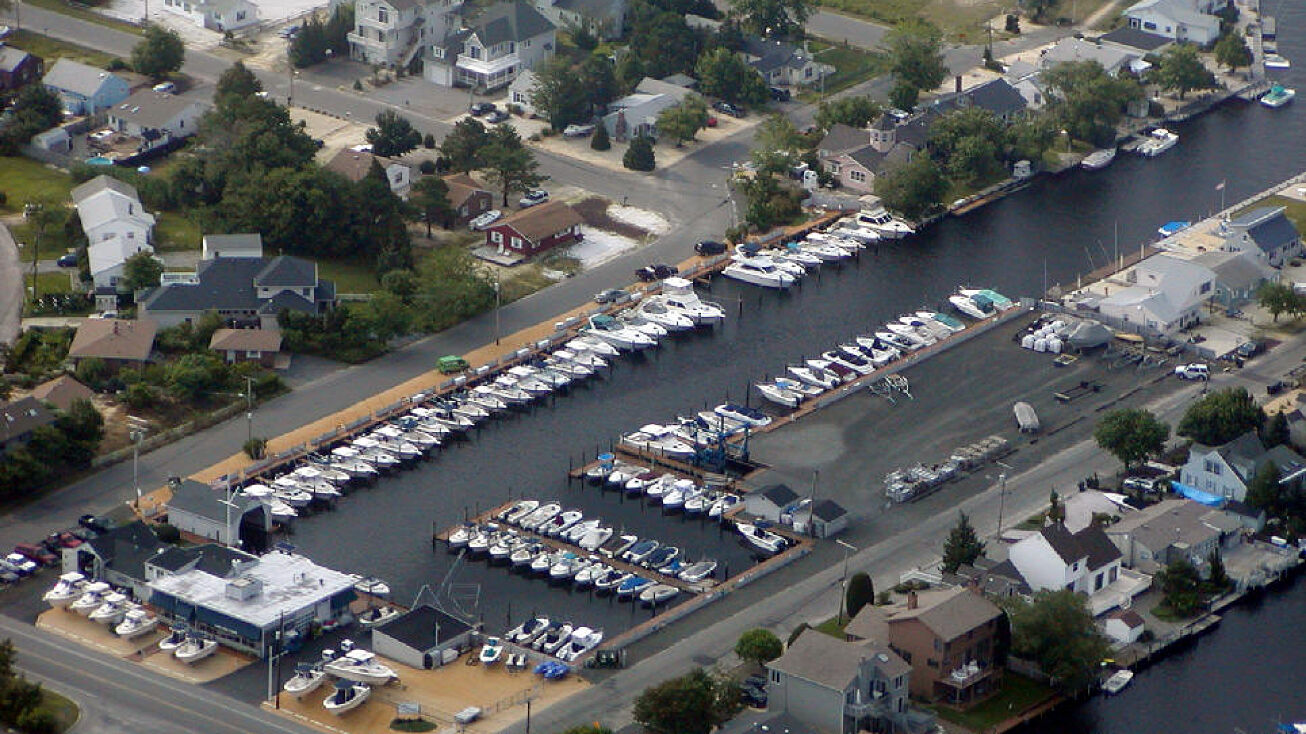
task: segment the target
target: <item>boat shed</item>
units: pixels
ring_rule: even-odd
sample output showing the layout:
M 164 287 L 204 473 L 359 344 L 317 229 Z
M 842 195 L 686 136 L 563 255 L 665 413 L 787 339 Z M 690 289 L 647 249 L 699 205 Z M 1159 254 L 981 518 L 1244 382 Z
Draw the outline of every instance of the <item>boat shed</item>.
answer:
M 80 572 L 89 579 L 106 582 L 117 588 L 129 591 L 135 600 L 148 600 L 150 591 L 146 583 L 146 562 L 168 548 L 145 523 L 138 520 L 104 532 L 75 548 L 62 549 L 62 572 Z
M 256 552 L 266 549 L 271 526 L 270 515 L 259 500 L 239 494 L 233 495 L 229 505 L 226 488 L 215 488 L 192 479 L 185 479 L 173 484 L 171 497 L 167 502 L 168 522 L 184 533 L 225 545 L 236 545 L 247 551 Z
M 778 523 L 790 506 L 800 499 L 800 495 L 783 482 L 764 487 L 760 491 L 748 494 L 745 501 L 745 506 L 748 512 L 756 517 Z
M 822 499 L 811 505 L 801 513 L 795 516 L 795 531 L 799 530 L 800 525 L 814 537 L 825 538 L 833 536 L 846 529 L 849 519 L 849 515 L 846 509 L 831 499 Z
M 417 669 L 429 669 L 441 666 L 445 650 L 460 652 L 471 647 L 472 627 L 464 621 L 428 605 L 421 605 L 374 629 L 372 633 L 372 648 L 375 653 Z

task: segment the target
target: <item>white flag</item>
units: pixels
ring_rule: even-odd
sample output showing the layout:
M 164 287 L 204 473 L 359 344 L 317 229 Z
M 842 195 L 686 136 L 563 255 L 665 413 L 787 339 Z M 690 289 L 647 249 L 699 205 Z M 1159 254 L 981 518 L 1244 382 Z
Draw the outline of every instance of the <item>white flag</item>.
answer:
M 1225 183 L 1226 183 L 1223 179 L 1215 188 L 1216 191 L 1223 191 L 1225 188 Z

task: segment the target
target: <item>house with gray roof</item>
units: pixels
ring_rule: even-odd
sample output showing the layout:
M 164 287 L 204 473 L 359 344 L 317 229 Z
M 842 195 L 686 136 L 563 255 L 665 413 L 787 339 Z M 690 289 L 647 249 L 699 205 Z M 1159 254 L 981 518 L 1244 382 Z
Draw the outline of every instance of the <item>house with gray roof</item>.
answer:
M 0 454 L 6 453 L 16 447 L 23 446 L 30 440 L 32 431 L 39 427 L 52 424 L 56 419 L 55 415 L 36 399 L 30 396 L 0 404 Z
M 534 68 L 537 64 L 553 55 L 556 49 L 556 25 L 524 0 L 510 0 L 477 9 L 477 13 L 462 16 L 443 37 L 434 39 L 424 60 L 424 75 L 428 81 L 443 86 L 464 86 L 485 92 L 508 86 L 522 70 Z
M 144 209 L 134 186 L 110 176 L 101 175 L 72 189 L 70 196 L 88 241 L 88 266 L 96 287 L 116 288 L 122 276 L 125 260 L 139 252 L 153 252 L 151 242 L 155 216 Z
M 1051 523 L 1012 545 L 1009 552 L 1009 560 L 1034 591 L 1068 589 L 1091 597 L 1105 591 L 1120 575 L 1121 553 L 1098 526 L 1090 526 L 1073 534 L 1062 523 Z
M 633 93 L 614 101 L 608 105 L 608 112 L 601 121 L 611 139 L 620 142 L 640 136 L 658 139 L 657 116 L 665 109 L 679 105 L 691 92 L 688 88 L 645 77 L 640 81 Z
M 1241 519 L 1226 512 L 1188 499 L 1164 499 L 1159 503 L 1130 514 L 1103 531 L 1121 552 L 1124 566 L 1147 573 L 1153 573 L 1179 559 L 1189 560 L 1204 576 L 1209 572 L 1209 558 L 1213 552 L 1222 551 L 1236 544 L 1242 532 Z
M 1102 66 L 1108 75 L 1115 77 L 1124 72 L 1139 73 L 1151 65 L 1141 60 L 1141 53 L 1110 44 L 1095 42 L 1081 38 L 1069 37 L 1061 40 L 1051 47 L 1040 52 L 1039 67 L 1044 70 L 1050 69 L 1062 63 L 1095 62 Z
M 1249 253 L 1260 263 L 1272 268 L 1278 268 L 1288 260 L 1303 253 L 1302 238 L 1295 225 L 1286 215 L 1284 206 L 1260 206 L 1224 223 L 1225 241 L 1222 250 Z
M 202 101 L 146 88 L 137 92 L 108 110 L 108 125 L 113 129 L 138 141 L 137 153 L 144 153 L 175 144 L 197 133 L 199 120 L 209 106 Z
M 750 36 L 745 38 L 741 53 L 750 66 L 760 74 L 770 87 L 812 86 L 834 72 L 834 66 L 817 61 L 806 49 L 784 41 Z
M 778 523 L 782 514 L 790 510 L 802 497 L 785 483 L 778 483 L 764 487 L 758 491 L 749 493 L 745 498 L 745 507 L 749 513 L 763 519 Z
M 42 81 L 48 89 L 58 95 L 65 111 L 75 115 L 95 115 L 124 100 L 129 96 L 130 90 L 127 80 L 104 70 L 61 57 L 48 71 Z
M 535 8 L 556 26 L 562 28 L 577 29 L 584 28 L 593 34 L 604 40 L 615 40 L 622 36 L 627 6 L 626 0 L 535 0 Z
M 390 68 L 407 68 L 432 40 L 442 39 L 450 29 L 458 27 L 455 11 L 462 5 L 461 0 L 363 0 L 355 2 L 355 28 L 346 36 L 352 59 Z
M 860 193 L 873 193 L 875 178 L 908 162 L 924 142 L 924 124 L 902 124 L 893 116 L 884 114 L 866 130 L 859 130 L 840 123 L 833 126 L 817 146 L 818 156 L 824 168 L 840 182 L 841 187 Z
M 0 91 L 9 91 L 18 89 L 37 79 L 43 74 L 45 69 L 44 60 L 40 57 L 23 50 L 10 46 L 2 46 L 0 50 Z
M 1171 38 L 1147 32 L 1137 28 L 1133 28 L 1126 25 L 1102 35 L 1097 40 L 1102 43 L 1111 45 L 1144 55 L 1151 53 L 1159 53 L 1167 46 L 1175 42 Z
M 1097 309 L 1103 315 L 1134 326 L 1137 330 L 1153 334 L 1171 336 L 1181 330 L 1199 322 L 1201 308 L 1214 294 L 1215 274 L 1208 268 L 1198 263 L 1168 255 L 1156 255 L 1142 261 L 1124 274 L 1124 287 L 1112 288 L 1096 302 Z
M 1190 447 L 1188 459 L 1180 470 L 1180 483 L 1209 494 L 1240 502 L 1246 501 L 1247 487 L 1259 470 L 1271 463 L 1280 471 L 1280 483 L 1300 482 L 1302 469 L 1306 467 L 1306 460 L 1289 447 L 1281 445 L 1266 450 L 1255 431 L 1248 432 L 1222 445 L 1216 446 L 1194 444 Z
M 153 581 L 164 576 L 181 574 L 191 570 L 199 570 L 212 575 L 221 576 L 228 574 L 235 565 L 257 560 L 256 556 L 238 549 L 214 543 L 206 543 L 192 546 L 172 546 L 149 558 L 144 563 L 144 576 L 147 581 Z
M 185 18 L 199 27 L 221 33 L 240 29 L 259 23 L 258 6 L 250 0 L 162 0 L 163 11 Z
M 883 641 L 844 641 L 809 628 L 803 632 L 788 648 L 782 656 L 766 664 L 768 679 L 768 710 L 782 712 L 817 731 L 853 734 L 862 731 L 906 731 L 913 727 L 908 727 L 908 684 L 912 668 Z
M 1214 274 L 1214 287 L 1212 291 L 1211 300 L 1225 308 L 1241 306 L 1255 300 L 1257 289 L 1272 276 L 1273 271 L 1259 263 L 1252 254 L 1242 252 L 1207 251 L 1192 258 L 1192 262 L 1209 269 Z
M 106 531 L 74 548 L 62 549 L 63 572 L 80 572 L 89 579 L 107 582 L 117 587 L 130 590 L 133 597 L 138 600 L 148 600 L 149 594 L 145 571 L 145 562 L 168 548 L 148 525 L 139 520 Z
M 474 630 L 468 622 L 424 603 L 374 629 L 372 633 L 373 651 L 390 659 L 395 660 L 416 669 L 430 669 L 444 665 L 445 652 L 458 653 L 471 648 Z
M 1211 14 L 1225 3 L 1214 0 L 1142 0 L 1127 8 L 1122 14 L 1129 28 L 1165 37 L 1180 42 L 1189 42 L 1201 45 L 1211 44 L 1218 39 L 1220 31 L 1219 18 Z

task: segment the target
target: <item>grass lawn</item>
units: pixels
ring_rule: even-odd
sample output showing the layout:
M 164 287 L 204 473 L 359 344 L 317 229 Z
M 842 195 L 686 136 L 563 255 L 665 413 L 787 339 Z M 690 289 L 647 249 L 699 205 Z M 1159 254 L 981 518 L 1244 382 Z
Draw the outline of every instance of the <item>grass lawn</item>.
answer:
M 832 617 L 817 625 L 813 629 L 841 640 L 845 639 L 844 629 L 851 618 L 840 622 L 838 617 Z
M 23 0 L 25 3 L 84 20 L 136 35 L 140 35 L 144 32 L 140 27 L 107 17 L 84 6 L 75 5 L 63 0 Z
M 1286 207 L 1285 214 L 1293 223 L 1299 231 L 1306 231 L 1306 202 L 1278 195 L 1269 197 L 1235 213 L 1235 218 L 1253 209 L 1265 207 Z
M 60 273 L 37 273 L 36 280 L 39 294 L 63 293 L 71 292 L 70 283 L 70 277 L 68 273 L 58 272 Z M 32 283 L 32 277 L 30 273 L 24 276 L 26 286 L 31 289 Z
M 557 282 L 544 275 L 543 269 L 539 263 L 530 263 L 524 265 L 520 265 L 508 271 L 502 276 L 501 285 L 501 303 L 506 304 L 519 299 L 550 286 Z
M 886 54 L 869 52 L 859 48 L 817 41 L 811 44 L 813 55 L 820 61 L 835 67 L 835 71 L 825 79 L 824 92 L 829 95 L 885 73 L 890 65 Z M 799 96 L 816 94 L 810 91 Z
M 336 260 L 318 259 L 319 277 L 331 280 L 335 283 L 337 293 L 352 294 L 372 293 L 380 290 L 380 284 L 376 275 L 369 266 L 360 263 L 344 260 Z
M 1 209 L 7 212 L 21 212 L 25 202 L 35 200 L 66 203 L 69 199 L 69 193 L 74 184 L 71 176 L 64 171 L 24 157 L 0 157 L 0 191 L 6 195 L 7 200 Z
M 176 212 L 162 212 L 158 214 L 154 232 L 156 250 L 163 252 L 170 252 L 196 250 L 201 248 L 202 233 L 198 224 L 184 215 Z
M 57 58 L 66 58 L 99 68 L 105 68 L 108 63 L 116 57 L 108 53 L 59 40 L 24 29 L 15 31 L 10 38 L 6 39 L 6 44 L 27 51 L 43 58 L 46 62 L 46 69 L 51 68 Z M 37 0 L 33 4 L 42 5 L 41 0 Z
M 70 244 L 62 227 L 48 228 L 40 239 L 37 257 L 41 259 L 55 259 L 70 251 Z M 37 243 L 34 227 L 25 221 L 10 228 L 15 241 L 21 245 L 19 255 L 19 259 L 29 267 L 33 256 L 29 248 Z
M 979 43 L 987 38 L 986 23 L 1005 12 L 1009 12 L 1013 4 L 992 0 L 820 0 L 819 5 L 825 8 L 889 25 L 894 25 L 915 17 L 923 18 L 941 28 L 950 40 L 962 43 Z M 1048 22 L 1058 18 L 1074 16 L 1076 22 L 1086 17 L 1111 0 L 1063 0 L 1045 14 Z M 994 32 L 1002 31 L 1002 24 L 995 24 Z
M 964 712 L 960 712 L 943 706 L 934 707 L 935 712 L 942 719 L 962 725 L 973 731 L 986 731 L 1005 720 L 1047 700 L 1055 694 L 1053 690 L 1031 679 L 1008 671 L 1004 676 L 1000 693 L 975 707 Z
M 62 733 L 68 730 L 79 719 L 79 708 L 76 703 L 68 698 L 43 687 L 42 691 L 42 701 L 40 707 L 54 716 L 57 725 L 55 731 Z

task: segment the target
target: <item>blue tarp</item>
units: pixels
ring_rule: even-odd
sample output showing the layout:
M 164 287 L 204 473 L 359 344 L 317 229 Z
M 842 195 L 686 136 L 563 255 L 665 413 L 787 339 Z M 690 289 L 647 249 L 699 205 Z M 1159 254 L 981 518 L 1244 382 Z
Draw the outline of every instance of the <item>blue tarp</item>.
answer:
M 1177 494 L 1202 504 L 1215 507 L 1221 506 L 1225 500 L 1223 497 L 1205 492 L 1172 480 L 1171 485 L 1172 490 Z

